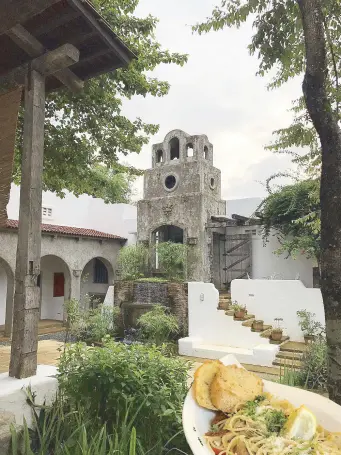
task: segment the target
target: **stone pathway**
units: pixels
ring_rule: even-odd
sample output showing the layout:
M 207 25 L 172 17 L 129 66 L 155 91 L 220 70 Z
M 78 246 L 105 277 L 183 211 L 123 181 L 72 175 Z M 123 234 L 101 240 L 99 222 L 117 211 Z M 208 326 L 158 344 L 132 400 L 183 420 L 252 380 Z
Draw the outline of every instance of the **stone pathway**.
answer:
M 63 348 L 63 343 L 59 341 L 53 340 L 43 340 L 38 342 L 38 364 L 49 365 L 56 365 L 60 356 L 60 351 L 58 350 Z M 0 373 L 7 372 L 8 370 L 10 358 L 10 346 L 0 346 Z

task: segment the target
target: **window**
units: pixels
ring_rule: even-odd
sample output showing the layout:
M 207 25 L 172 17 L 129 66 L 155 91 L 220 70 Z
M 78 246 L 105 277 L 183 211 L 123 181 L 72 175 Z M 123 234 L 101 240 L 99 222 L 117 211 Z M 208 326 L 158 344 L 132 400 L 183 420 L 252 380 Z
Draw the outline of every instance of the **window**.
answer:
M 168 175 L 165 180 L 165 187 L 169 190 L 174 189 L 176 185 L 177 181 L 175 176 L 173 175 Z
M 161 150 L 157 150 L 156 155 L 156 159 L 157 163 L 162 163 L 163 161 L 163 151 Z
M 98 283 L 107 284 L 108 282 L 108 272 L 107 268 L 104 263 L 100 260 L 99 259 L 95 259 L 94 264 L 94 283 Z
M 42 217 L 45 218 L 52 218 L 52 216 L 53 212 L 51 207 L 43 206 L 42 209 Z
M 249 229 L 246 229 L 245 232 L 246 233 L 253 235 L 257 235 L 257 233 L 256 229 L 251 229 L 253 230 Z
M 215 189 L 216 185 L 215 184 L 215 180 L 212 176 L 210 179 L 210 185 L 211 189 Z
M 193 145 L 191 144 L 187 144 L 186 149 L 187 153 L 187 157 L 192 157 L 194 156 L 194 152 Z
M 54 273 L 54 278 L 53 293 L 53 297 L 64 297 L 64 283 L 65 285 L 64 273 Z
M 177 137 L 173 137 L 175 138 L 171 139 L 169 144 L 170 146 L 170 160 L 175 160 L 180 158 L 180 145 L 179 140 Z
M 204 158 L 207 160 L 209 156 L 208 155 L 208 147 L 206 146 L 204 146 Z

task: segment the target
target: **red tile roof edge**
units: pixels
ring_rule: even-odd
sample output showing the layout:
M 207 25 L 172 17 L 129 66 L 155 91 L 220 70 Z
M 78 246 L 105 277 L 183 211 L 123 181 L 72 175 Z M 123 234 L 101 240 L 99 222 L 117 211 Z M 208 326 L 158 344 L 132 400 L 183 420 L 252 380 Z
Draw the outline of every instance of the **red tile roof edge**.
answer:
M 41 223 L 41 228 L 43 233 L 51 233 L 67 235 L 87 237 L 105 239 L 128 240 L 122 237 L 112 234 L 106 233 L 91 229 L 57 225 L 45 224 Z M 19 224 L 18 220 L 12 220 L 8 219 L 6 223 L 6 227 L 12 229 L 18 229 L 18 224 Z

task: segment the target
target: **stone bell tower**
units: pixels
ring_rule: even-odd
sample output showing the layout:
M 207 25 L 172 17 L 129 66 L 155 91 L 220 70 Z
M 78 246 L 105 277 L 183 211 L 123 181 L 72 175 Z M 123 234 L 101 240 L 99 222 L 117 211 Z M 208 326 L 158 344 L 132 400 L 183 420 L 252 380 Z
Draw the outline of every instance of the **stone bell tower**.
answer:
M 167 134 L 163 142 L 152 146 L 152 168 L 147 170 L 144 175 L 144 198 L 138 202 L 137 219 L 137 240 L 151 246 L 156 243 L 169 240 L 176 242 L 188 244 L 189 248 L 188 259 L 188 280 L 197 281 L 211 281 L 212 277 L 211 265 L 212 261 L 212 241 L 211 234 L 206 228 L 206 224 L 210 219 L 212 215 L 225 215 L 225 205 L 221 198 L 221 172 L 213 166 L 213 147 L 206 135 L 197 135 L 191 136 L 180 130 L 173 130 Z M 158 264 L 153 264 L 156 269 Z

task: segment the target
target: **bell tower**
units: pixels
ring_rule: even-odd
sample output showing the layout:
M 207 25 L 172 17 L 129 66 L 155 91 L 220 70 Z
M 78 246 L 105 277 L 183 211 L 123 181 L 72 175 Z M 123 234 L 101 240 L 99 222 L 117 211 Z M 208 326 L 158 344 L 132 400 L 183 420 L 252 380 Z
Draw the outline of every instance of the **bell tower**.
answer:
M 197 135 L 191 136 L 180 130 L 173 130 L 167 134 L 163 142 L 152 146 L 152 168 L 144 172 L 144 190 L 143 199 L 138 202 L 137 219 L 137 240 L 151 246 L 157 242 L 170 241 L 189 244 L 188 263 L 188 280 L 195 281 L 211 281 L 212 245 L 211 233 L 206 230 L 206 224 L 210 219 L 212 215 L 225 215 L 225 205 L 221 198 L 221 172 L 213 166 L 213 147 L 206 135 Z

